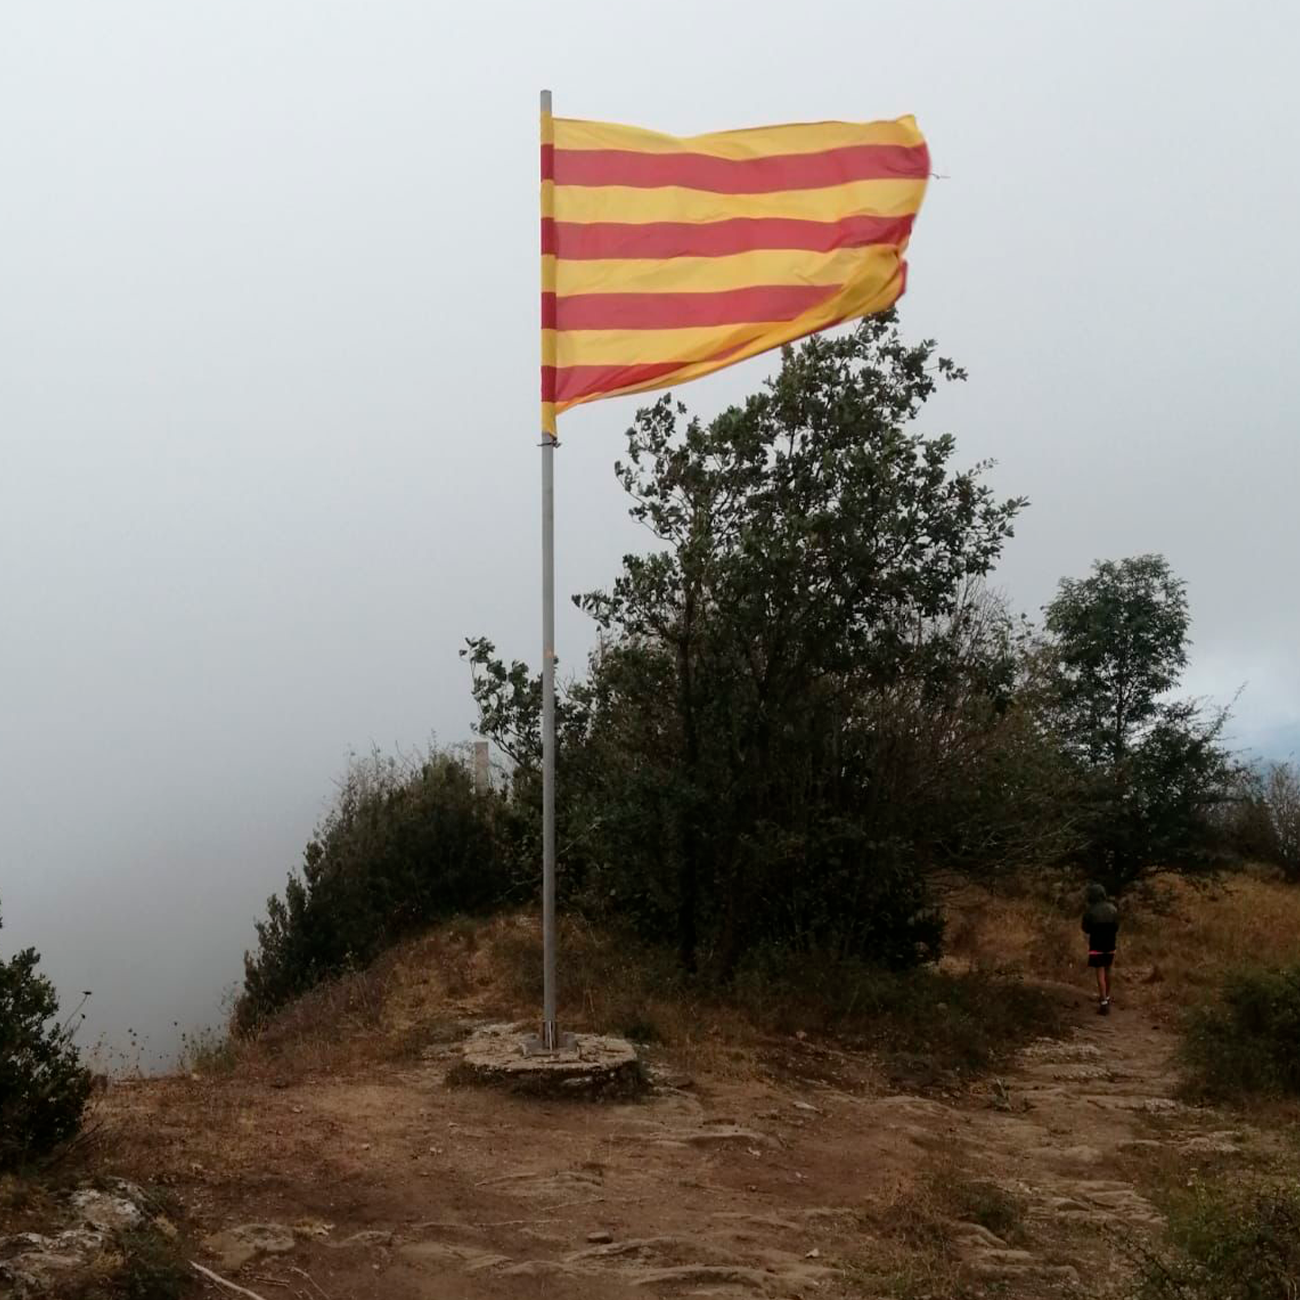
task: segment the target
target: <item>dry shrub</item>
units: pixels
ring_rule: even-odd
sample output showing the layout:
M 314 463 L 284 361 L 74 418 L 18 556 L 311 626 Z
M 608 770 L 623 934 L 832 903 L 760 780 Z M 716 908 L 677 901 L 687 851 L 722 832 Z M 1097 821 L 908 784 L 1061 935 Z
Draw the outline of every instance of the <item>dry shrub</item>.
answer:
M 1025 1202 L 993 1181 L 957 1177 L 949 1170 L 932 1172 L 897 1186 L 889 1196 L 866 1205 L 859 1216 L 861 1228 L 872 1244 L 846 1266 L 846 1273 L 864 1295 L 890 1296 L 898 1300 L 920 1300 L 924 1297 L 960 1300 L 985 1294 L 985 1289 L 965 1277 L 953 1244 L 955 1223 L 977 1223 L 1013 1245 L 1024 1241 Z
M 748 1072 L 774 1036 L 810 1035 L 839 1038 L 883 1056 L 887 1067 L 923 1055 L 927 1077 L 985 1069 L 1029 1039 L 1060 1028 L 1055 1002 L 1013 977 L 921 970 L 894 973 L 856 961 L 771 951 L 750 960 L 728 987 L 693 985 L 684 980 L 671 952 L 576 922 L 563 927 L 561 943 L 566 1015 L 576 1028 L 619 1033 L 636 1041 L 660 1043 L 688 1068 Z M 495 964 L 509 981 L 515 1005 L 532 1015 L 541 999 L 541 946 L 535 927 L 519 926 L 494 940 Z M 916 1078 L 915 1061 L 906 1072 Z

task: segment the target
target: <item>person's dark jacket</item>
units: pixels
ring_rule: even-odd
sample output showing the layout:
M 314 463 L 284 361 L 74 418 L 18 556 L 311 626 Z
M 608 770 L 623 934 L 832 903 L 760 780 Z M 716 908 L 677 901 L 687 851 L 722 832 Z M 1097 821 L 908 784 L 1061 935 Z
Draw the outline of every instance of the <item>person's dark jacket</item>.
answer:
M 1106 953 L 1115 951 L 1119 922 L 1118 908 L 1108 899 L 1104 887 L 1092 884 L 1087 892 L 1088 904 L 1082 919 L 1082 930 L 1088 936 L 1090 951 Z

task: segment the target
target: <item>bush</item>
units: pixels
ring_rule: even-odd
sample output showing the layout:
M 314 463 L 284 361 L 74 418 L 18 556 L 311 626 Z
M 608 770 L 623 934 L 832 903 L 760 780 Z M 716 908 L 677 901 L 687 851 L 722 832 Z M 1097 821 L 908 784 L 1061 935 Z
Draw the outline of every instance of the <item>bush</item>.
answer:
M 1188 1013 L 1181 1053 L 1193 1092 L 1208 1098 L 1229 1100 L 1251 1095 L 1279 1097 L 1300 1095 L 1300 964 L 1279 969 L 1237 971 L 1226 976 L 1218 999 Z
M 306 847 L 301 874 L 290 875 L 283 896 L 269 899 L 267 918 L 257 924 L 258 950 L 246 955 L 244 989 L 235 1006 L 234 1027 L 243 1034 L 255 1030 L 274 1011 L 330 976 L 365 967 L 392 943 L 434 921 L 460 914 L 484 914 L 536 892 L 532 867 L 519 867 L 520 815 L 502 796 L 476 793 L 468 770 L 451 755 L 432 753 L 418 761 L 405 763 L 378 757 L 352 761 L 333 806 Z
M 1141 1300 L 1294 1300 L 1300 1271 L 1300 1183 L 1240 1188 L 1219 1183 L 1195 1188 L 1174 1200 L 1168 1208 L 1169 1235 L 1176 1251 L 1167 1254 L 1145 1256 L 1138 1293 Z
M 47 1153 L 78 1133 L 91 1090 L 91 1073 L 81 1065 L 69 1028 L 57 1023 L 58 999 L 50 980 L 37 973 L 38 954 L 29 948 L 0 965 L 0 1170 Z
M 974 1074 L 987 1070 L 1036 1037 L 1056 1035 L 1062 1028 L 1059 1006 L 1045 991 L 1010 977 L 982 971 L 955 974 L 928 967 L 907 971 L 890 971 L 860 960 L 791 954 L 774 955 L 748 964 L 738 975 L 733 997 L 751 1018 L 781 1032 L 805 1030 L 838 1034 L 853 1043 L 856 1034 L 865 1035 L 860 1045 L 878 1054 L 898 1083 L 912 1087 L 938 1081 L 949 1071 Z

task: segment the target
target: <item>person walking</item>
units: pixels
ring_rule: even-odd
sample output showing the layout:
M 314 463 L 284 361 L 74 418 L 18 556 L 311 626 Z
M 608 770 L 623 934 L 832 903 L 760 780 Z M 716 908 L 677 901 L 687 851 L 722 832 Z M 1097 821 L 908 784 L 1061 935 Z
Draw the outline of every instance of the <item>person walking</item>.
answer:
M 1082 929 L 1089 941 L 1088 966 L 1096 971 L 1098 991 L 1098 1014 L 1109 1015 L 1111 995 L 1110 984 L 1110 971 L 1114 961 L 1119 923 L 1119 914 L 1116 906 L 1108 897 L 1104 886 L 1098 883 L 1089 884 L 1087 892 L 1087 905 L 1082 918 Z

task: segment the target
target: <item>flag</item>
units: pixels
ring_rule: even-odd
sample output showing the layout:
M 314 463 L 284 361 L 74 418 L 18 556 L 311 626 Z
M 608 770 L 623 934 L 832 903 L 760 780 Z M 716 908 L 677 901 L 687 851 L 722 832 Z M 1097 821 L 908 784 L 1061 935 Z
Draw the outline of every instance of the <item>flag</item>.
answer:
M 911 116 L 884 122 L 794 124 L 679 138 L 627 126 L 552 117 L 542 117 L 542 429 L 553 436 L 558 412 L 599 398 L 678 384 L 850 319 L 886 310 L 905 290 L 905 251 L 930 171 L 925 141 Z

